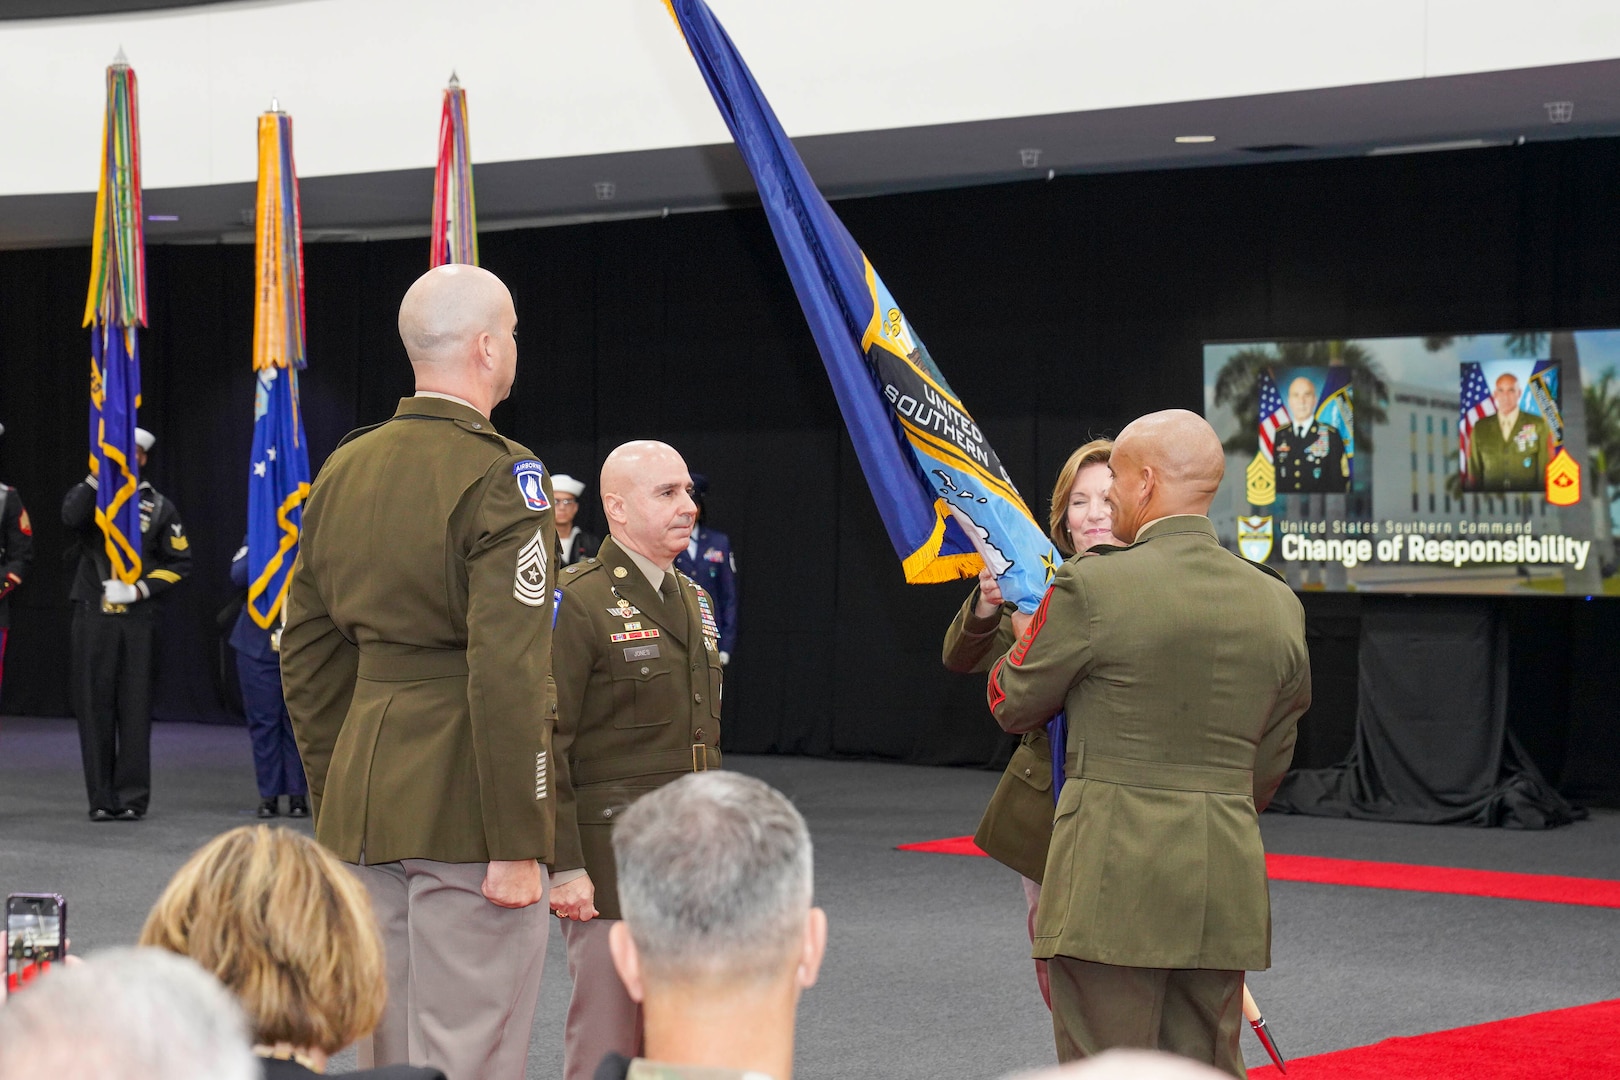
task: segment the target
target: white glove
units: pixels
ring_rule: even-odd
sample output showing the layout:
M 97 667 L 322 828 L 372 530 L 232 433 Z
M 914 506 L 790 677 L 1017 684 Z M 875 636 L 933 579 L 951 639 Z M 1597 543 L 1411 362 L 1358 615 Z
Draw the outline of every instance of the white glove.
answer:
M 730 655 L 727 651 L 721 650 L 718 655 L 722 666 L 729 665 Z
M 103 582 L 104 592 L 104 598 L 109 604 L 126 605 L 135 603 L 140 597 L 140 593 L 136 585 L 112 579 Z

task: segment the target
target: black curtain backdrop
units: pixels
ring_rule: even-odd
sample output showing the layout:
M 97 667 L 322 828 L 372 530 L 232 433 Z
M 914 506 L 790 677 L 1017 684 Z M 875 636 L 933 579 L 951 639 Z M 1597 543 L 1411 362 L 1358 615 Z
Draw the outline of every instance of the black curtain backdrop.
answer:
M 1158 407 L 1201 409 L 1203 340 L 1359 336 L 1551 326 L 1620 326 L 1620 140 L 1590 140 L 1461 153 L 1084 177 L 839 202 L 837 209 L 900 299 L 1039 516 L 1045 513 L 1052 476 L 1071 447 Z M 727 692 L 729 750 L 876 756 L 922 763 L 992 763 L 1009 751 L 983 709 L 982 678 L 949 676 L 938 663 L 940 636 L 967 586 L 906 587 L 839 421 L 826 379 L 761 213 L 741 210 L 484 235 L 483 262 L 513 288 L 520 320 L 519 382 L 494 419 L 556 470 L 592 480 L 605 452 L 629 437 L 665 438 L 711 479 L 710 521 L 734 536 L 741 573 L 741 640 Z M 243 536 L 251 410 L 251 249 L 245 246 L 164 246 L 148 250 L 151 327 L 143 333 L 144 423 L 160 438 L 148 476 L 178 504 L 193 538 L 197 570 L 164 611 L 158 691 L 159 718 L 228 718 L 214 613 L 228 599 L 227 562 Z M 60 498 L 86 468 L 87 335 L 80 328 L 88 249 L 0 252 L 0 478 L 21 488 L 38 528 L 35 571 L 16 597 L 3 711 L 66 716 L 68 623 Z M 313 463 L 318 466 L 346 430 L 385 418 L 412 383 L 394 323 L 399 296 L 426 265 L 426 240 L 311 245 L 306 251 L 310 366 L 301 384 Z M 1580 798 L 1620 798 L 1620 746 L 1611 695 L 1620 603 L 1496 599 L 1526 631 L 1514 633 L 1509 720 L 1547 776 Z M 1307 595 L 1317 703 L 1302 725 L 1300 765 L 1331 765 L 1347 751 L 1355 717 L 1358 597 Z M 600 525 L 592 484 L 585 519 Z

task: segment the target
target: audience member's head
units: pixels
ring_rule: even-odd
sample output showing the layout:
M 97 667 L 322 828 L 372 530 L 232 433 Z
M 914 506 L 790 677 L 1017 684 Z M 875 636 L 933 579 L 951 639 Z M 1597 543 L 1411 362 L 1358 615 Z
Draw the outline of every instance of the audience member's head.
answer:
M 1048 1069 L 1014 1074 L 1005 1080 L 1216 1080 L 1228 1075 L 1207 1065 L 1184 1058 L 1154 1051 L 1117 1049 L 1105 1052 L 1095 1057 Z
M 399 333 L 413 367 L 417 390 L 449 394 L 469 401 L 485 415 L 508 396 L 515 377 L 517 353 L 515 332 L 517 320 L 513 300 L 506 286 L 491 272 L 471 265 L 450 264 L 437 267 L 418 278 L 403 297 L 398 316 Z
M 767 784 L 736 772 L 714 771 L 687 776 L 641 798 L 623 815 L 613 833 L 622 919 L 609 933 L 614 962 L 631 996 L 645 1006 L 647 1057 L 673 1063 L 751 1069 L 785 1080 L 791 1069 L 794 1008 L 802 991 L 815 983 L 826 944 L 826 918 L 812 905 L 812 848 L 805 821 L 789 801 Z
M 665 443 L 640 439 L 623 444 L 609 454 L 602 467 L 600 479 L 601 498 L 610 533 L 621 546 L 667 568 L 688 543 L 698 510 L 692 496 L 693 483 L 681 454 Z
M 1147 523 L 1171 515 L 1206 515 L 1224 474 L 1224 449 L 1213 428 L 1202 416 L 1180 409 L 1151 413 L 1128 424 L 1115 441 L 1110 464 L 1114 476 L 1109 496 L 1114 508 L 1112 533 L 1127 543 L 1135 542 L 1139 530 Z
M 150 914 L 139 941 L 189 957 L 216 976 L 241 1001 L 256 1043 L 325 1056 L 374 1030 L 386 999 L 385 969 L 378 931 L 364 887 L 331 855 L 306 836 L 287 829 L 256 825 L 240 827 L 215 838 L 194 854 L 170 882 Z
M 81 965 L 57 967 L 11 997 L 0 1013 L 0 1080 L 259 1080 L 259 1063 L 252 1054 L 240 1009 L 220 985 L 193 962 L 156 949 L 102 952 Z

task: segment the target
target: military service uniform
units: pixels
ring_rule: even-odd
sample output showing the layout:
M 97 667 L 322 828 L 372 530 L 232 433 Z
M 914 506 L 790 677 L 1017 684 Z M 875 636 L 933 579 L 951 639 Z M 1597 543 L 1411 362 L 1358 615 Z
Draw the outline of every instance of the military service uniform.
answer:
M 666 573 L 657 591 L 635 559 L 610 535 L 595 559 L 564 569 L 552 658 L 557 689 L 557 857 L 552 867 L 561 883 L 582 867 L 593 882 L 597 920 L 564 923 L 574 988 L 566 1024 L 566 1080 L 588 1080 L 606 1053 L 635 1054 L 640 1042 L 640 1013 L 618 979 L 606 946 L 611 921 L 620 918 L 611 837 L 613 826 L 633 800 L 690 772 L 719 767 L 722 675 L 711 597 L 677 570 Z
M 27 573 L 33 557 L 31 521 L 16 488 L 0 483 L 0 501 L 4 502 L 0 510 L 0 679 L 3 679 L 4 658 L 10 626 L 10 598 Z
M 1184 515 L 1152 521 L 1128 548 L 1102 548 L 1064 563 L 1023 637 L 992 667 L 987 697 L 998 722 L 1008 731 L 1032 731 L 1063 707 L 1070 721 L 1066 784 L 1058 804 L 1037 923 L 1034 955 L 1049 958 L 1057 1055 L 1067 1061 L 1122 1045 L 1170 1051 L 1245 1076 L 1238 1043 L 1244 970 L 1266 969 L 1270 962 L 1269 896 L 1258 818 L 1282 779 L 1292 755 L 1298 719 L 1311 702 L 1302 605 L 1279 577 L 1222 549 L 1207 517 Z
M 1040 886 L 1051 836 L 1054 805 L 1050 742 L 1043 728 L 1024 733 L 981 819 L 974 840 L 981 851 L 1021 874 L 1027 905 L 1027 925 L 1032 944 Z M 1017 608 L 1008 602 L 993 616 L 980 620 L 974 611 L 980 592 L 976 586 L 946 633 L 942 658 L 947 669 L 961 673 L 987 671 L 994 659 L 1006 653 L 1016 638 L 1009 615 Z M 1050 1005 L 1046 960 L 1034 961 L 1043 998 Z
M 551 656 L 554 530 L 548 477 L 527 448 L 498 434 L 487 418 L 465 403 L 434 396 L 404 398 L 392 420 L 349 435 L 319 472 L 306 506 L 298 561 L 292 575 L 280 653 L 286 702 L 307 774 L 317 840 L 354 868 L 371 893 L 388 957 L 389 1002 L 362 1064 L 427 1063 L 460 1080 L 523 1075 L 550 924 L 546 900 L 523 908 L 500 908 L 481 895 L 488 862 L 554 859 Z
M 139 486 L 143 576 L 135 585 L 139 598 L 129 605 L 104 603 L 104 582 L 112 577 L 103 533 L 96 523 L 97 479 L 90 476 L 67 492 L 62 509 L 63 524 L 77 536 L 79 557 L 70 592 L 74 610 L 71 632 L 72 698 L 78 723 L 90 811 L 99 821 L 115 815 L 134 819 L 146 814 L 150 799 L 150 751 L 151 691 L 157 611 L 154 601 L 188 575 L 193 557 L 176 505 L 143 480 Z
M 1544 418 L 1521 410 L 1505 434 L 1499 416 L 1487 417 L 1474 425 L 1470 438 L 1465 490 L 1491 492 L 1540 492 L 1546 489 L 1546 472 L 1551 452 L 1549 428 Z
M 1342 493 L 1349 489 L 1350 469 L 1341 434 L 1335 426 L 1313 422 L 1302 435 L 1293 425 L 1277 430 L 1273 437 L 1276 489 L 1280 493 Z
M 719 630 L 718 647 L 728 660 L 736 652 L 738 629 L 738 609 L 736 559 L 728 535 L 700 524 L 694 526 L 688 548 L 676 556 L 675 566 L 701 586 L 710 595 L 714 608 L 714 619 Z

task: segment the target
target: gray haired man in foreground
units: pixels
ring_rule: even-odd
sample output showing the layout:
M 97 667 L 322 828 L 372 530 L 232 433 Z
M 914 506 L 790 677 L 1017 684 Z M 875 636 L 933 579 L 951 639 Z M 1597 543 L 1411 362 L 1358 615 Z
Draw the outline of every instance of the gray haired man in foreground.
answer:
M 713 771 L 689 775 L 639 799 L 625 814 L 612 835 L 623 919 L 611 928 L 610 949 L 621 980 L 645 1013 L 645 1057 L 632 1060 L 610 1053 L 596 1072 L 596 1080 L 791 1080 L 796 1006 L 802 991 L 815 983 L 826 944 L 826 913 L 812 906 L 812 848 L 805 821 L 788 800 L 764 782 L 735 772 Z

